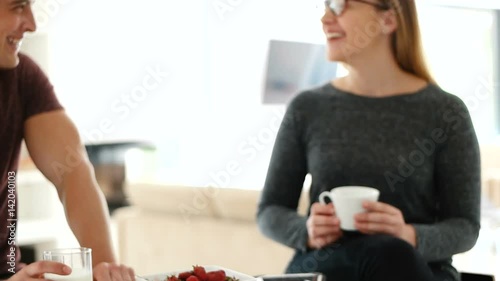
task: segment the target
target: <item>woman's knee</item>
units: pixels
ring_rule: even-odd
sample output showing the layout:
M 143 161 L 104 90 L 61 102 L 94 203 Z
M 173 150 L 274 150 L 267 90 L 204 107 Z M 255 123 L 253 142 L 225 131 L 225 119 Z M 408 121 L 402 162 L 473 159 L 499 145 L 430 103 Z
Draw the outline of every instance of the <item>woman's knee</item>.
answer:
M 306 253 L 296 253 L 291 262 L 290 262 L 286 271 L 288 273 L 316 272 L 322 272 L 328 269 L 333 265 L 338 264 L 338 262 L 333 261 L 338 258 L 338 253 L 336 253 L 336 248 L 332 246 L 333 247 L 327 247 L 317 250 Z
M 396 254 L 413 253 L 415 250 L 415 248 L 407 242 L 401 239 L 392 236 L 384 235 L 373 235 L 374 242 L 371 244 L 375 246 L 372 248 L 376 251 L 382 251 L 385 253 L 389 252 L 393 252 Z
M 356 243 L 358 244 L 352 249 L 355 252 L 351 254 L 357 257 L 358 264 L 361 268 L 374 266 L 377 267 L 396 267 L 401 266 L 405 267 L 424 262 L 418 255 L 416 249 L 411 245 L 405 241 L 398 238 L 386 235 L 372 235 L 359 239 Z
M 368 237 L 368 241 L 366 245 L 366 254 L 370 256 L 378 256 L 386 258 L 395 257 L 415 256 L 416 252 L 415 248 L 407 242 L 401 239 L 394 237 L 386 235 L 372 235 L 374 236 Z
M 418 280 L 420 281 L 433 280 L 432 273 L 423 259 L 418 253 L 414 247 L 405 241 L 394 237 L 383 235 L 375 235 L 367 240 L 359 266 L 361 279 L 371 276 L 378 276 L 373 280 Z

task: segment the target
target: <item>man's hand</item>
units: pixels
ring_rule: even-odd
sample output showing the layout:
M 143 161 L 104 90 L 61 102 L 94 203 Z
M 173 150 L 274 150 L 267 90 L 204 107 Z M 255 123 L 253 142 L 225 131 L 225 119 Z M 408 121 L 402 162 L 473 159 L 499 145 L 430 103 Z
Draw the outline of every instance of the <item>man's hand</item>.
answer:
M 368 212 L 355 215 L 355 227 L 361 232 L 367 234 L 385 234 L 397 237 L 406 241 L 415 247 L 416 245 L 416 234 L 413 226 L 405 223 L 403 216 L 400 210 L 397 208 L 388 204 L 380 202 L 363 202 L 363 206 Z
M 96 265 L 93 269 L 93 274 L 94 280 L 99 281 L 135 281 L 135 274 L 132 268 L 123 265 L 119 265 L 112 263 L 107 263 L 103 262 Z
M 7 280 L 10 281 L 27 281 L 43 279 L 43 273 L 52 273 L 60 275 L 67 275 L 71 273 L 71 269 L 67 266 L 61 263 L 49 261 L 39 261 L 30 264 L 24 267 L 24 268 Z
M 339 239 L 343 234 L 340 228 L 340 220 L 336 216 L 334 207 L 332 203 L 326 205 L 316 202 L 311 207 L 311 212 L 309 217 L 306 223 L 308 234 L 308 247 L 314 249 L 318 249 L 323 247 Z

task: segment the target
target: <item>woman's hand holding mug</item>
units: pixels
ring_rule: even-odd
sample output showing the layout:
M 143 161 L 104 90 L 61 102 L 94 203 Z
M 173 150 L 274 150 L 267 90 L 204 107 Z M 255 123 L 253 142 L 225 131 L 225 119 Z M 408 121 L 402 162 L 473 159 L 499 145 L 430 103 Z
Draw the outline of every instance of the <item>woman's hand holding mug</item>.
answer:
M 332 203 L 327 204 L 323 204 L 316 202 L 311 206 L 311 210 L 310 215 L 306 223 L 308 234 L 308 247 L 312 249 L 318 249 L 323 247 L 338 240 L 343 234 L 340 228 L 340 221 L 336 215 L 334 207 Z
M 397 208 L 388 204 L 380 202 L 367 202 L 363 202 L 363 206 L 367 212 L 365 213 L 360 213 L 355 216 L 355 226 L 361 233 L 370 234 L 385 234 L 400 238 L 401 239 L 406 241 L 415 247 L 416 245 L 416 235 L 414 227 L 410 224 L 406 224 L 401 211 Z

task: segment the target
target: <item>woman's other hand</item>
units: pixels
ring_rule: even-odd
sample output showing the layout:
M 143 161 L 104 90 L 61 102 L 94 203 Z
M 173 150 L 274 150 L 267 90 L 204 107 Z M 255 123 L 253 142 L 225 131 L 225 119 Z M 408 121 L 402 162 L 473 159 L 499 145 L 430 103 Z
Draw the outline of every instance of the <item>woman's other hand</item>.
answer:
M 311 206 L 311 210 L 310 215 L 306 223 L 308 234 L 308 247 L 312 249 L 318 249 L 323 247 L 338 240 L 343 234 L 340 228 L 340 221 L 335 214 L 335 210 L 332 202 L 326 205 L 316 202 Z
M 362 206 L 368 211 L 365 213 L 357 214 L 355 217 L 355 227 L 361 232 L 367 234 L 385 234 L 397 237 L 406 241 L 415 247 L 416 245 L 416 235 L 414 227 L 410 224 L 406 224 L 401 211 L 397 208 L 388 204 L 380 202 L 371 202 L 365 201 Z

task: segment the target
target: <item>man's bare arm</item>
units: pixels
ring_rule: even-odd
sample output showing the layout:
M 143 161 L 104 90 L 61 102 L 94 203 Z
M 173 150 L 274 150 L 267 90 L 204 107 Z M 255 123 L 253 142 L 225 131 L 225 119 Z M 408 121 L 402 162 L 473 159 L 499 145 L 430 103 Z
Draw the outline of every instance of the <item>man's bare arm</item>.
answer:
M 113 253 L 109 225 L 109 218 L 104 197 L 95 179 L 94 172 L 75 126 L 63 110 L 58 110 L 33 116 L 26 121 L 24 128 L 26 144 L 31 157 L 39 170 L 56 186 L 59 197 L 64 206 L 69 226 L 82 246 L 93 248 L 93 262 L 94 266 L 101 262 L 116 262 Z

